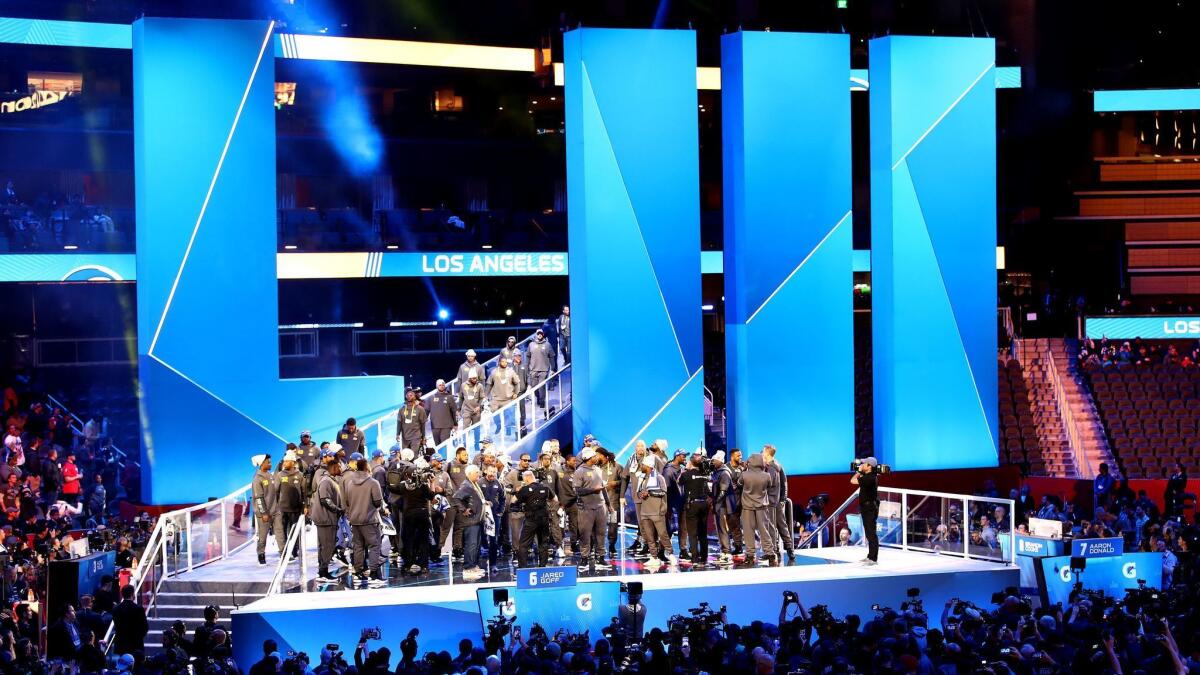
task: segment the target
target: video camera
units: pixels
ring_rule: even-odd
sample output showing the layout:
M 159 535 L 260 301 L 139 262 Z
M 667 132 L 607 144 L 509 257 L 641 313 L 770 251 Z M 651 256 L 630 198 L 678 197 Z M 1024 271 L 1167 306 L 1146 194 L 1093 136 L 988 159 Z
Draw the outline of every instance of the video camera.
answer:
M 707 456 L 703 456 L 694 462 L 694 465 L 699 473 L 703 475 L 710 475 L 716 470 L 712 459 Z
M 718 610 L 712 610 L 707 602 L 701 602 L 700 606 L 689 610 L 689 616 L 678 614 L 671 616 L 668 622 L 669 629 L 668 638 L 672 645 L 679 646 L 686 636 L 704 634 L 712 628 L 720 628 L 724 626 L 723 614 L 726 610 L 725 605 Z
M 809 609 L 810 620 L 812 627 L 816 629 L 821 637 L 836 637 L 841 635 L 844 631 L 845 625 L 843 621 L 837 619 L 830 611 L 827 605 L 822 604 L 818 604 Z
M 874 467 L 874 472 L 881 475 L 889 475 L 892 471 L 890 465 L 879 463 Z M 857 458 L 850 463 L 850 469 L 852 472 L 863 473 L 862 467 L 865 465 L 862 459 Z
M 420 468 L 413 467 L 406 472 L 402 485 L 405 490 L 415 490 L 424 485 L 428 485 L 436 478 L 436 472 L 430 467 Z
M 907 588 L 907 600 L 901 603 L 900 608 L 902 612 L 907 611 L 911 611 L 915 614 L 924 614 L 923 600 L 920 596 L 920 589 L 916 587 Z
M 282 663 L 280 672 L 292 675 L 303 675 L 309 671 L 309 666 L 311 662 L 309 656 L 304 652 L 289 651 L 287 657 Z

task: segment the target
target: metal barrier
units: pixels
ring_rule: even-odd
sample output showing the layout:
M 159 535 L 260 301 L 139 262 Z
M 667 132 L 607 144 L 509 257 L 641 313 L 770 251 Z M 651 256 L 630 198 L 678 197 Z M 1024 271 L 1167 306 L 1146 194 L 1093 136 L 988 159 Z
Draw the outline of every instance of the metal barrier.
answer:
M 84 428 L 85 422 L 73 413 L 63 404 L 52 396 L 48 395 L 45 397 L 52 405 L 63 410 L 68 416 L 70 421 L 69 424 L 72 431 L 80 436 L 84 436 Z M 109 447 L 127 461 L 131 462 L 136 466 L 140 466 L 139 462 L 131 458 L 114 444 L 112 444 L 110 439 Z
M 1056 400 L 1060 419 L 1067 433 L 1069 446 L 1073 457 L 1077 477 L 1091 479 L 1096 476 L 1096 469 L 1090 465 L 1078 421 L 1074 414 L 1064 386 L 1057 370 L 1057 364 L 1052 350 L 1047 343 L 1042 355 Z
M 398 434 L 396 419 L 401 406 L 397 404 L 390 412 L 361 426 L 365 437 L 369 437 L 370 430 L 374 429 L 376 441 L 376 447 L 383 449 L 390 448 L 396 441 Z M 485 377 L 498 363 L 499 353 L 486 361 L 478 362 L 483 366 Z M 454 376 L 446 380 L 448 391 L 453 395 L 457 396 L 458 392 L 457 371 Z M 532 333 L 517 343 L 517 348 L 523 348 L 536 337 L 536 333 Z M 422 394 L 421 400 L 425 402 L 437 392 L 436 388 Z M 432 431 L 427 422 L 426 436 L 432 438 Z
M 268 596 L 280 593 L 283 588 L 284 578 L 294 558 L 298 558 L 299 566 L 299 587 L 302 592 L 307 592 L 307 558 L 305 549 L 304 534 L 307 521 L 305 515 L 301 514 L 297 522 L 289 533 L 274 574 L 267 592 Z M 297 550 L 299 555 L 293 555 Z
M 957 556 L 972 559 L 1015 564 L 1015 555 L 1012 538 L 1016 526 L 1013 500 L 929 491 L 879 487 L 880 502 L 877 529 L 881 546 L 903 550 Z M 859 494 L 857 490 L 815 528 L 802 530 L 798 547 L 819 549 L 828 546 L 861 545 L 865 541 L 861 518 L 857 508 Z M 995 522 L 998 517 L 1003 523 Z
M 254 540 L 257 522 L 251 510 L 251 485 L 247 485 L 222 498 L 160 515 L 140 559 L 136 562 L 130 581 L 135 591 L 137 600 L 150 613 L 157 613 L 157 597 L 162 584 L 167 578 L 228 557 Z M 111 624 L 104 635 L 105 653 L 109 651 L 114 629 Z

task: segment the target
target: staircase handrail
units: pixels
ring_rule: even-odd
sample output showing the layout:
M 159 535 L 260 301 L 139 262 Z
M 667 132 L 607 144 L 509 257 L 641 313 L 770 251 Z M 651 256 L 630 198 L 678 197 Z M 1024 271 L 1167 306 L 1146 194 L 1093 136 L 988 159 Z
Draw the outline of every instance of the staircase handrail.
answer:
M 1007 553 L 1001 561 L 1010 564 L 1015 564 L 1015 546 L 1011 545 L 1016 526 L 1013 499 L 986 497 L 922 490 L 878 487 L 880 495 L 896 495 L 900 506 L 900 544 L 880 542 L 880 546 L 918 552 L 938 553 L 932 549 L 908 544 L 908 525 L 911 516 L 931 498 L 955 501 L 961 503 L 963 523 L 961 551 L 941 551 L 946 554 L 995 561 L 995 557 L 977 555 L 970 550 L 970 533 L 965 526 L 970 513 L 970 502 L 975 501 L 1005 506 L 1008 523 L 1007 533 L 1000 533 L 1011 538 Z M 837 523 L 859 499 L 859 490 L 855 489 L 840 506 L 821 522 L 816 531 L 805 537 L 797 544 L 797 548 L 820 549 L 826 547 L 826 540 L 831 544 L 837 541 Z M 910 498 L 917 498 L 914 503 L 910 503 Z
M 230 549 L 228 536 L 229 526 L 224 505 L 227 501 L 234 503 L 253 488 L 250 483 L 223 497 L 200 504 L 165 512 L 159 516 L 142 555 L 132 571 L 129 584 L 140 594 L 142 584 L 152 575 L 157 575 L 151 582 L 150 596 L 145 606 L 147 611 L 155 611 L 158 593 L 166 578 L 227 557 L 237 552 L 254 540 L 255 531 L 245 541 Z M 192 562 L 191 538 L 192 530 L 192 514 L 210 509 L 220 504 L 221 524 L 220 551 L 216 556 L 196 563 Z M 186 567 L 170 570 L 167 563 L 167 539 L 179 534 L 175 524 L 180 518 L 183 522 L 183 533 L 188 543 L 188 563 Z M 111 647 L 111 639 L 114 633 L 114 628 L 111 622 L 103 637 L 104 650 L 107 655 Z M 256 528 L 257 522 L 249 510 L 243 514 Z
M 395 437 L 385 441 L 383 430 L 383 425 L 396 418 L 402 406 L 398 405 L 389 412 L 361 426 L 365 436 L 372 427 L 376 427 L 376 446 L 383 450 L 389 447 L 395 442 Z M 485 378 L 493 366 L 497 366 L 500 354 L 498 353 L 484 362 L 476 362 L 484 369 Z M 447 381 L 447 389 L 453 396 L 457 396 L 458 392 L 457 370 L 455 376 Z M 516 347 L 520 349 L 536 338 L 536 331 L 518 342 Z M 436 387 L 422 394 L 420 401 L 425 404 L 434 394 L 438 393 Z M 427 434 L 431 435 L 430 422 L 427 421 Z
M 1064 386 L 1057 370 L 1057 362 L 1051 349 L 1048 344 L 1043 352 L 1043 358 L 1047 360 L 1048 366 L 1047 370 L 1056 400 L 1060 419 L 1067 433 L 1069 446 L 1073 457 L 1078 477 L 1089 479 L 1094 478 L 1095 473 L 1087 459 L 1086 452 L 1082 442 L 1082 434 L 1077 420 L 1072 409 Z
M 266 593 L 267 596 L 278 594 L 282 589 L 282 583 L 286 570 L 294 556 L 293 552 L 298 548 L 301 568 L 301 582 L 300 587 L 303 593 L 307 591 L 307 560 L 303 544 L 303 533 L 305 529 L 306 521 L 305 515 L 301 513 L 296 523 L 288 534 L 284 548 L 280 553 L 280 558 Z

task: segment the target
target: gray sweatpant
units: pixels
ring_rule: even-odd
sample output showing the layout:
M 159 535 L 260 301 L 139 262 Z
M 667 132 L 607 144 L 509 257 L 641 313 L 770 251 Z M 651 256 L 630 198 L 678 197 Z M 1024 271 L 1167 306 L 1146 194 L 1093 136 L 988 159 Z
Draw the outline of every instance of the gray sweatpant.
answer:
M 581 505 L 579 511 L 579 527 L 581 543 L 581 559 L 585 560 L 593 556 L 602 556 L 604 551 L 607 528 L 607 510 L 603 504 L 593 506 Z
M 329 565 L 333 557 L 334 551 L 336 545 L 337 527 L 332 525 L 328 526 L 323 526 L 317 525 L 318 551 L 318 572 L 323 575 L 329 573 Z
M 381 542 L 380 529 L 377 523 L 366 525 L 355 525 L 351 527 L 353 544 L 353 564 L 357 572 L 369 571 L 371 575 L 376 577 L 380 576 L 381 562 L 381 553 L 380 548 Z
M 772 526 L 779 538 L 783 539 L 783 550 L 789 552 L 794 551 L 794 538 L 787 511 L 787 502 L 781 502 L 771 508 L 772 514 Z
M 747 557 L 752 557 L 756 550 L 754 539 L 756 533 L 759 538 L 764 556 L 775 556 L 775 541 L 776 533 L 771 525 L 772 507 L 756 509 L 742 507 L 742 527 Z
M 639 525 L 639 533 L 647 547 L 651 557 L 656 557 L 662 552 L 672 553 L 670 537 L 665 516 L 647 515 L 642 515 Z

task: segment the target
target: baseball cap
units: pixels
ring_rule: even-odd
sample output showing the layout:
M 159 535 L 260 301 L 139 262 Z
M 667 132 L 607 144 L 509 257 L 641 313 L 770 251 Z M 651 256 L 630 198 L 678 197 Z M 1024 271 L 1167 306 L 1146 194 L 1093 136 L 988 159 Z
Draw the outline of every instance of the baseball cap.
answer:
M 406 461 L 411 461 L 414 459 L 415 455 L 414 451 L 409 448 L 405 448 L 400 450 L 400 454 L 401 460 Z
M 326 458 L 336 456 L 336 452 L 331 448 L 327 448 L 320 451 L 320 458 Z
M 878 466 L 878 460 L 874 456 L 870 456 L 863 459 L 862 463 L 875 467 Z
M 705 451 L 701 448 L 697 448 L 693 451 L 692 456 L 700 455 L 704 455 Z
M 385 454 L 383 450 L 377 447 L 371 454 L 372 459 L 376 458 L 383 457 Z
M 133 656 L 129 654 L 122 654 L 117 661 L 117 666 L 118 672 L 127 672 L 131 671 L 135 663 L 135 660 Z
M 472 349 L 468 349 L 465 353 L 466 357 L 471 357 L 476 356 L 476 352 Z
M 686 450 L 679 448 L 678 450 L 677 448 L 673 454 L 673 458 L 674 457 L 686 456 L 688 454 Z
M 445 380 L 443 379 L 437 379 L 435 383 L 436 386 L 441 386 L 446 384 Z
M 581 459 L 586 460 L 584 461 L 591 459 L 596 453 L 592 448 L 588 447 L 584 448 L 580 454 Z
M 537 334 L 544 334 L 544 330 L 542 328 L 538 328 L 535 332 Z
M 590 434 L 586 434 L 583 439 L 583 442 L 586 444 L 590 442 L 595 440 L 595 439 L 594 435 Z
M 349 458 L 349 460 L 354 461 L 364 460 L 364 456 L 358 452 L 354 452 Z
M 311 437 L 312 434 L 310 430 L 303 430 L 300 434 L 301 437 Z

